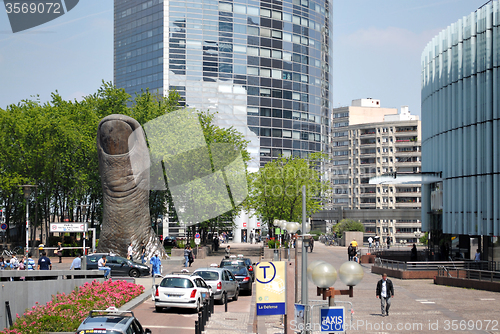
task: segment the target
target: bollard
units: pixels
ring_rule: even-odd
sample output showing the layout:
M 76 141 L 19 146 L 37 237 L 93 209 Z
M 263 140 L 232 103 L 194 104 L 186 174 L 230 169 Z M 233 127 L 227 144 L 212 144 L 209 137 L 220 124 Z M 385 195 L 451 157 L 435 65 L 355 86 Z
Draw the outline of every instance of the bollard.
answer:
M 205 326 L 208 320 L 208 304 L 206 300 L 205 300 L 203 304 L 203 316 L 204 326 Z
M 199 326 L 199 322 L 197 321 L 195 321 L 195 334 L 201 334 L 201 332 Z
M 202 320 L 202 313 L 200 312 L 199 311 L 198 315 L 199 331 L 202 332 L 204 331 L 204 324 Z
M 213 315 L 214 311 L 214 303 L 215 305 L 214 295 L 212 295 L 211 298 L 211 312 Z
M 225 299 L 225 312 L 227 312 L 227 296 Z

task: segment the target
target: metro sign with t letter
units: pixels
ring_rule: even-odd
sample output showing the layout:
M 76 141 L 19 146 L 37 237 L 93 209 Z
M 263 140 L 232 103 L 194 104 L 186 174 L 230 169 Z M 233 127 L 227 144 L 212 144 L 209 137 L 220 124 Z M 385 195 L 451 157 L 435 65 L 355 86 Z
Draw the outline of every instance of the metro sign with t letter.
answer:
M 285 262 L 281 261 L 274 262 L 261 262 L 256 265 L 255 269 L 256 279 L 256 299 L 257 315 L 280 315 L 285 314 L 286 289 Z

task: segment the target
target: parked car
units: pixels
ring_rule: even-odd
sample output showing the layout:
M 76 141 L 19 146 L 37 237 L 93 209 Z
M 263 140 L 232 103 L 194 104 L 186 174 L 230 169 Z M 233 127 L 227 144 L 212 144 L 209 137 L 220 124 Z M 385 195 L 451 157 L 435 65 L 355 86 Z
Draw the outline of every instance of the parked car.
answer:
M 248 293 L 248 295 L 252 295 L 252 280 L 249 272 L 245 265 L 239 264 L 232 264 L 225 267 L 224 268 L 229 270 L 236 278 L 239 284 L 240 291 L 242 292 L 244 291 Z
M 229 270 L 222 268 L 199 268 L 194 271 L 192 275 L 202 277 L 205 281 L 212 289 L 212 294 L 214 295 L 214 299 L 224 305 L 228 297 L 235 301 L 238 299 L 239 293 L 239 284 L 236 278 Z
M 180 274 L 171 274 L 165 276 L 157 288 L 155 294 L 155 308 L 158 313 L 165 307 L 189 308 L 194 310 L 195 312 L 199 312 L 203 305 L 204 300 L 210 299 L 212 288 L 206 283 L 202 277 L 198 276 L 191 276 Z
M 252 261 L 248 258 L 240 257 L 237 258 L 223 259 L 220 264 L 221 269 L 230 265 L 242 265 L 246 266 L 247 270 L 248 270 L 253 283 L 255 280 L 255 274 Z
M 137 334 L 151 334 L 151 330 L 147 328 L 144 329 L 131 311 L 120 311 L 115 308 L 109 308 L 106 310 L 96 310 L 90 311 L 89 316 L 81 323 L 76 331 L 76 334 L 90 334 L 103 333 L 124 334 L 128 334 L 132 333 Z
M 119 256 L 102 253 L 96 253 L 87 256 L 87 263 L 86 270 L 98 269 L 98 263 L 99 259 L 101 259 L 103 255 L 106 255 L 107 265 L 111 270 L 111 276 L 129 276 L 133 277 L 148 276 L 150 275 L 150 268 L 146 265 L 139 263 L 131 261 L 125 258 Z
M 177 246 L 177 241 L 176 237 L 172 236 L 166 236 L 163 241 L 163 245 L 166 246 Z

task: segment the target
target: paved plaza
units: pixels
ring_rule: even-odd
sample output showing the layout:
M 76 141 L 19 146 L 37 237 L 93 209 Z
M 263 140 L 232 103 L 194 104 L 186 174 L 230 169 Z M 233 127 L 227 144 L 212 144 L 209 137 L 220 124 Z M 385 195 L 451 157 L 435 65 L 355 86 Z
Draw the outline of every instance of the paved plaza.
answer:
M 500 294 L 493 292 L 435 285 L 431 279 L 415 280 L 403 280 L 391 278 L 395 291 L 389 317 L 382 317 L 380 313 L 380 302 L 375 295 L 376 284 L 381 275 L 371 274 L 371 264 L 362 264 L 364 271 L 364 277 L 360 284 L 354 288 L 354 297 L 336 296 L 335 300 L 349 302 L 353 304 L 352 323 L 347 333 L 500 333 Z M 234 309 L 228 303 L 228 313 L 215 313 L 210 320 L 206 333 L 222 334 L 227 333 L 252 333 L 255 308 L 255 296 L 249 309 Z M 347 259 L 347 249 L 343 247 L 326 246 L 317 242 L 312 253 L 308 253 L 308 261 L 323 260 L 333 265 L 337 270 Z M 259 333 L 271 334 L 284 332 L 280 316 L 257 317 Z M 231 244 L 233 254 L 243 253 L 250 256 L 256 263 L 259 259 L 260 245 L 240 244 Z M 217 255 L 195 260 L 193 268 L 208 266 L 212 263 L 219 263 L 223 255 L 223 247 Z M 164 273 L 182 270 L 180 259 L 163 260 Z M 316 295 L 316 287 L 309 281 L 308 288 L 310 304 L 326 303 Z M 65 258 L 62 264 L 54 263 L 54 269 L 68 269 L 72 259 Z M 147 288 L 151 287 L 151 278 L 141 278 L 136 281 Z M 345 289 L 339 278 L 333 287 L 336 289 Z M 311 326 L 319 327 L 319 316 L 315 316 Z M 347 320 L 351 319 L 346 310 Z M 300 254 L 299 256 L 299 274 L 300 272 Z M 53 262 L 57 262 L 57 258 L 52 258 Z

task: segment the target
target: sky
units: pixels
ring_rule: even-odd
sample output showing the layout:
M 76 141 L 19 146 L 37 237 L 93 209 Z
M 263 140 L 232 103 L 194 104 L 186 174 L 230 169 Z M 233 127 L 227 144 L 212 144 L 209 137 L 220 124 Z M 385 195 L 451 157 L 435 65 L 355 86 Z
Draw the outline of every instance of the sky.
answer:
M 420 115 L 420 60 L 423 49 L 437 34 L 451 24 L 468 15 L 488 0 L 333 0 L 332 41 L 333 108 L 350 105 L 352 100 L 362 98 L 381 99 L 381 107 L 392 108 L 409 107 L 412 114 Z M 50 100 L 50 94 L 56 91 L 66 100 L 80 99 L 84 96 L 95 93 L 104 81 L 109 82 L 113 81 L 113 0 L 80 0 L 74 9 L 54 20 L 22 32 L 12 33 L 3 2 L 0 0 L 0 109 L 26 99 L 38 99 L 43 103 Z

